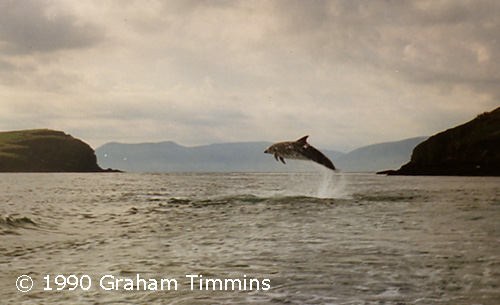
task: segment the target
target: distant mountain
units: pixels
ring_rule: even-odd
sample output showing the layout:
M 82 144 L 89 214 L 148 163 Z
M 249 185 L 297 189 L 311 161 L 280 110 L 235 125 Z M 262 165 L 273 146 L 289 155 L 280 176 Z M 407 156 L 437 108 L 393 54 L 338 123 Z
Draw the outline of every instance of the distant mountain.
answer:
M 264 154 L 264 150 L 273 143 L 267 142 L 249 142 L 216 144 L 192 147 L 187 147 L 179 145 L 174 142 L 169 142 L 129 144 L 117 143 L 108 143 L 95 150 L 100 165 L 104 167 L 110 167 L 132 172 L 285 172 L 308 171 L 314 170 L 314 166 L 320 166 L 311 162 L 292 160 L 288 160 L 286 165 L 276 161 L 273 156 Z M 344 154 L 340 152 L 323 150 L 330 159 L 334 160 Z
M 400 141 L 375 144 L 359 148 L 344 155 L 335 160 L 335 166 L 346 172 L 375 172 L 391 168 L 395 169 L 406 163 L 410 160 L 411 154 L 414 147 L 426 139 L 428 137 L 417 137 Z
M 174 142 L 169 141 L 165 142 L 153 143 L 126 144 L 113 142 L 99 147 L 96 151 L 99 164 L 104 167 L 116 168 L 132 172 L 294 172 L 313 171 L 318 165 L 312 162 L 292 160 L 286 160 L 286 165 L 276 161 L 272 156 L 263 153 L 265 149 L 273 143 L 267 142 L 249 142 L 216 144 L 192 147 L 181 146 Z M 336 151 L 322 150 L 333 162 L 337 168 L 345 172 L 374 172 L 389 168 L 397 168 L 410 160 L 411 152 L 416 145 L 427 138 L 421 137 L 395 142 L 382 143 L 359 148 L 347 154 Z
M 413 151 L 410 162 L 404 165 L 398 171 L 385 171 L 381 173 L 400 175 L 451 175 L 484 176 L 500 176 L 500 107 L 492 111 L 484 113 L 469 122 L 434 135 L 427 140 L 418 145 Z

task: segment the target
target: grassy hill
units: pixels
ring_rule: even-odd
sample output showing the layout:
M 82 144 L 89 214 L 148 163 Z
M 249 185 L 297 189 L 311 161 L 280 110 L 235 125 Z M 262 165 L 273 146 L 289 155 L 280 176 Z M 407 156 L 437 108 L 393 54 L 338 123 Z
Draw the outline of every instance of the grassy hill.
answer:
M 97 172 L 102 170 L 97 164 L 96 156 L 92 148 L 87 144 L 64 133 L 65 132 L 45 129 L 37 129 L 35 130 L 28 130 L 0 132 L 0 172 Z

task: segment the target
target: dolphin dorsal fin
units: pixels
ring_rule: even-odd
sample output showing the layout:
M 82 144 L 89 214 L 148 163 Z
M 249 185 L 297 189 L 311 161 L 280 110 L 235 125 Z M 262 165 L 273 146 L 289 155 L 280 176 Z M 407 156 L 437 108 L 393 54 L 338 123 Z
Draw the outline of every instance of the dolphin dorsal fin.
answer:
M 308 135 L 305 136 L 297 140 L 296 142 L 302 145 L 308 144 L 307 143 L 307 141 Z

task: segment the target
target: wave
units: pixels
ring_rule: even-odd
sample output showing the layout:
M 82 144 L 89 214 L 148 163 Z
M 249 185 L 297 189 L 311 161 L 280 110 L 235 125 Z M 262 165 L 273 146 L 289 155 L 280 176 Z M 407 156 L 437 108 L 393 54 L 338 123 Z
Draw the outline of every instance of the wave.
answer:
M 327 202 L 338 201 L 337 199 L 329 198 L 322 198 L 304 195 L 280 195 L 260 196 L 252 194 L 237 194 L 235 195 L 231 195 L 218 197 L 190 199 L 186 198 L 170 198 L 165 203 L 159 204 L 163 206 L 167 205 L 170 206 L 192 206 L 196 207 L 221 205 L 240 204 L 257 204 L 264 203 L 275 204 L 298 203 L 323 203 Z
M 28 217 L 18 217 L 8 216 L 6 217 L 0 217 L 0 235 L 20 235 L 18 234 L 20 233 L 16 232 L 16 229 L 23 228 L 27 228 L 35 226 L 36 227 L 37 225 L 33 220 Z
M 36 226 L 37 224 L 31 219 L 27 217 L 21 217 L 19 218 L 11 216 L 6 216 L 8 217 L 0 217 L 0 225 L 4 226 L 15 227 L 23 227 L 27 225 L 32 225 Z

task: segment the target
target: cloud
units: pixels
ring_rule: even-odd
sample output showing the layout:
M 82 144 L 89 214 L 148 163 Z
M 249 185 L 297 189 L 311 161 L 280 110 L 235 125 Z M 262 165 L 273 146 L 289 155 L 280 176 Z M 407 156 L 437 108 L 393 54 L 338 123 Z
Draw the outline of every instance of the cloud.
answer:
M 0 46 L 3 52 L 13 55 L 20 55 L 38 52 L 46 53 L 60 50 L 85 48 L 95 45 L 103 40 L 102 30 L 94 24 L 86 23 L 80 23 L 73 15 L 61 13 L 51 7 L 51 2 L 42 0 L 25 0 L 21 1 L 11 0 L 7 0 L 0 3 Z
M 3 1 L 0 8 L 0 102 L 5 120 L 0 123 L 0 128 L 34 125 L 68 130 L 96 145 L 109 141 L 144 141 L 172 139 L 188 146 L 223 141 L 243 141 L 293 139 L 308 133 L 318 146 L 346 150 L 373 143 L 431 134 L 460 123 L 499 105 L 500 49 L 497 34 L 500 30 L 500 5 L 495 1 L 302 1 L 298 0 L 280 1 L 100 1 L 94 0 L 36 1 Z M 12 123 L 27 118 L 26 123 Z
M 284 27 L 275 41 L 284 41 L 291 46 L 294 41 L 298 42 L 295 46 L 305 54 L 310 54 L 318 64 L 334 65 L 343 62 L 364 66 L 369 73 L 389 73 L 394 77 L 404 77 L 407 82 L 436 86 L 467 85 L 481 93 L 491 94 L 495 98 L 500 98 L 500 88 L 494 84 L 500 80 L 500 61 L 494 59 L 500 55 L 500 42 L 497 34 L 500 27 L 500 4 L 494 1 L 317 1 L 313 7 L 308 7 L 309 3 L 298 1 L 282 1 L 276 11 Z

